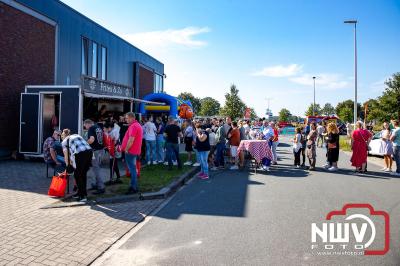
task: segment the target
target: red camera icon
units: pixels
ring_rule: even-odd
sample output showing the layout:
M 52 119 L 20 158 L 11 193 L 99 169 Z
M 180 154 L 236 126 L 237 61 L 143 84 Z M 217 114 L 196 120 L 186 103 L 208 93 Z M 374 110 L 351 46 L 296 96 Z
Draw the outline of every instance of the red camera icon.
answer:
M 390 240 L 390 222 L 389 215 L 387 212 L 383 211 L 377 211 L 369 204 L 362 204 L 352 203 L 350 204 L 345 204 L 342 209 L 343 210 L 329 212 L 326 217 L 326 220 L 331 220 L 333 216 L 343 216 L 347 215 L 347 210 L 350 209 L 368 209 L 369 211 L 370 216 L 382 216 L 384 220 L 384 245 L 383 249 L 373 250 L 364 250 L 364 254 L 367 255 L 382 255 L 386 254 L 389 250 Z

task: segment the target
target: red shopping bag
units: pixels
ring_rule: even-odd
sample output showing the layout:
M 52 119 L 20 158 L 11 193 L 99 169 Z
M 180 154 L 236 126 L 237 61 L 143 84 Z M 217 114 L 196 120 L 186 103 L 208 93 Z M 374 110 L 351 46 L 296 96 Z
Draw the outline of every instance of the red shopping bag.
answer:
M 68 173 L 64 172 L 56 176 L 53 176 L 51 184 L 48 191 L 48 195 L 50 196 L 63 197 L 65 196 L 65 192 L 67 185 L 67 174 Z

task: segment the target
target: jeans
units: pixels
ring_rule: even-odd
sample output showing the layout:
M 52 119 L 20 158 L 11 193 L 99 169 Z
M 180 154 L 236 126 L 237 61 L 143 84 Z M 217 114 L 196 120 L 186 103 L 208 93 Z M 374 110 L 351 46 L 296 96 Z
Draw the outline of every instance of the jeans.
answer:
M 104 153 L 104 151 L 102 150 L 94 150 L 93 152 L 92 165 L 92 169 L 95 176 L 95 183 L 93 181 L 92 184 L 97 184 L 96 185 L 98 190 L 99 189 L 100 190 L 105 188 L 104 183 L 104 179 L 102 175 L 101 176 L 101 172 L 100 168 L 102 160 L 102 156 Z
M 164 160 L 164 148 L 165 140 L 163 135 L 162 134 L 158 134 L 157 136 L 156 143 L 156 149 L 157 159 L 159 162 L 163 162 Z
M 136 166 L 136 162 L 138 155 L 134 155 L 127 153 L 125 153 L 125 161 L 127 165 L 131 175 L 131 181 L 130 185 L 131 189 L 138 191 L 137 176 Z
M 199 153 L 197 149 L 194 149 L 194 150 L 196 157 L 196 162 L 200 164 L 201 164 L 199 156 Z
M 215 164 L 217 167 L 220 166 L 224 167 L 224 157 L 225 143 L 217 143 L 216 148 L 216 155 Z
M 174 155 L 177 160 L 178 164 L 178 168 L 180 168 L 182 167 L 181 162 L 179 156 L 179 144 L 175 143 L 173 143 L 167 142 L 166 145 L 167 155 L 167 159 L 169 168 L 172 168 L 173 163 L 172 162 L 173 157 Z
M 197 151 L 198 158 L 200 162 L 201 170 L 201 172 L 208 176 L 208 157 L 209 151 Z
M 146 140 L 146 159 L 147 163 L 154 162 L 156 161 L 156 140 Z
M 277 147 L 279 143 L 278 141 L 274 142 L 272 144 L 273 162 L 277 162 L 278 157 L 277 154 Z
M 400 175 L 400 146 L 393 146 L 393 156 L 396 163 L 396 173 L 399 173 Z

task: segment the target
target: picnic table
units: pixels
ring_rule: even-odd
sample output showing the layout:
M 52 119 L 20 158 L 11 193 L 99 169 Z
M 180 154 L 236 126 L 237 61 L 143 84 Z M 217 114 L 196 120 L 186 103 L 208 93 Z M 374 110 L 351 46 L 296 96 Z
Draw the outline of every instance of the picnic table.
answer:
M 252 157 L 255 161 L 257 165 L 258 164 L 263 160 L 261 159 L 266 158 L 271 160 L 273 159 L 273 155 L 271 149 L 268 144 L 268 140 L 242 140 L 238 148 L 238 154 L 240 159 L 240 163 L 242 167 L 244 164 L 244 151 L 245 151 L 249 152 Z

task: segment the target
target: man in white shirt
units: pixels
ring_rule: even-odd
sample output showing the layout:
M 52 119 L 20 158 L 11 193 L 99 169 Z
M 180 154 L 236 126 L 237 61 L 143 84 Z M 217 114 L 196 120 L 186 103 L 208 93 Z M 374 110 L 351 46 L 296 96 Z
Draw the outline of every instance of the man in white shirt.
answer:
M 317 139 L 317 148 L 319 145 L 318 146 L 320 139 L 321 141 L 321 146 L 319 147 L 322 147 L 324 143 L 323 133 L 325 132 L 325 128 L 323 127 L 321 123 L 319 123 L 317 127 L 318 138 Z
M 156 160 L 156 139 L 157 129 L 154 123 L 153 124 L 153 119 L 154 118 L 150 117 L 143 127 L 144 136 L 146 144 L 146 160 L 148 165 L 152 164 L 157 161 Z

